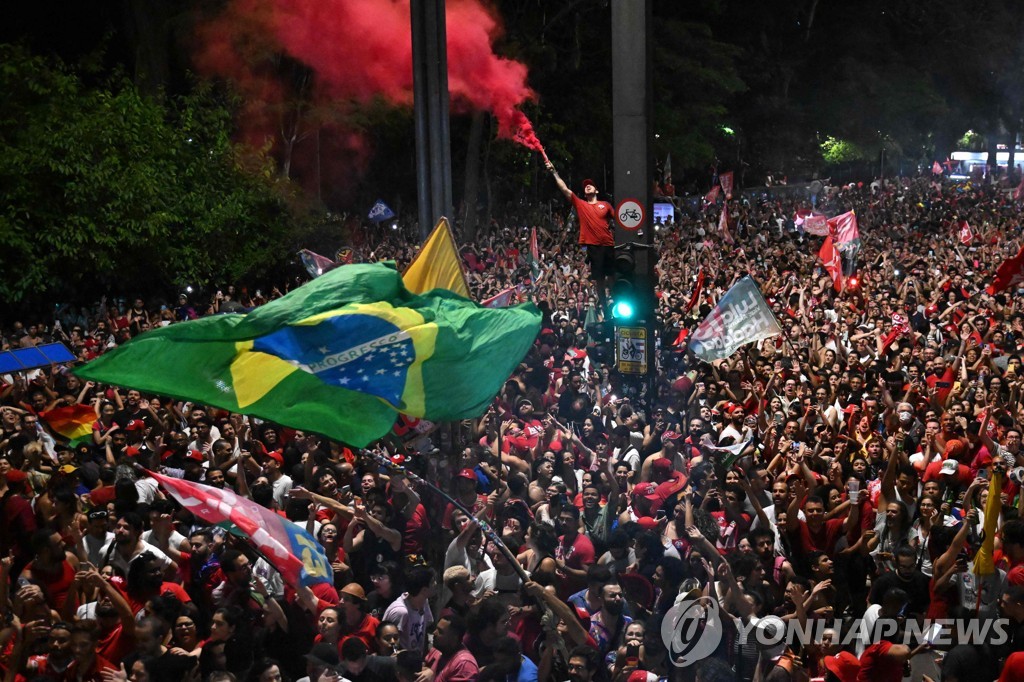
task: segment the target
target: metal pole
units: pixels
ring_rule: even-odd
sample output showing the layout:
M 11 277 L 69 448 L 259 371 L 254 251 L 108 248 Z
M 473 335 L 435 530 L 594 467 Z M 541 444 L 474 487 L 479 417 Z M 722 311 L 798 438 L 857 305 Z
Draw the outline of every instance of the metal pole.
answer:
M 427 69 L 425 23 L 424 18 L 425 0 L 411 0 L 410 7 L 412 39 L 414 111 L 418 213 L 420 239 L 425 240 L 433 224 L 432 220 L 433 212 L 430 187 L 430 155 L 428 133 Z

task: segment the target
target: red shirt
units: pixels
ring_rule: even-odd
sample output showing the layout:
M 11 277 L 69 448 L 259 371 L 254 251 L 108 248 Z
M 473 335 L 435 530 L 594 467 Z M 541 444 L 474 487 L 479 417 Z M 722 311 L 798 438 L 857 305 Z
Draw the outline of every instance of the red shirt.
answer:
M 813 533 L 805 521 L 799 519 L 799 533 L 803 552 L 822 551 L 831 556 L 834 552 L 836 543 L 841 535 L 844 523 L 844 519 L 829 519 L 824 522 L 821 529 Z
M 861 665 L 857 678 L 857 682 L 901 682 L 903 675 L 903 663 L 896 658 L 885 656 L 893 645 L 891 642 L 883 640 L 867 647 L 860 659 Z
M 606 202 L 600 201 L 590 203 L 573 193 L 571 199 L 579 219 L 580 227 L 579 243 L 584 245 L 607 246 L 615 246 L 613 231 L 609 227 L 609 220 L 612 215 L 612 206 Z

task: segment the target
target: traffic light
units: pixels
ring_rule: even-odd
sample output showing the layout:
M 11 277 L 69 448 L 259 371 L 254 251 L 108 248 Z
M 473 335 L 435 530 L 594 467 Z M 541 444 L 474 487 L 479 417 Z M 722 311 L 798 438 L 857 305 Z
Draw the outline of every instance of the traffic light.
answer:
M 615 270 L 615 278 L 611 292 L 611 313 L 616 324 L 622 325 L 637 324 L 648 321 L 652 321 L 655 308 L 654 293 L 656 252 L 649 246 L 637 243 L 616 247 Z

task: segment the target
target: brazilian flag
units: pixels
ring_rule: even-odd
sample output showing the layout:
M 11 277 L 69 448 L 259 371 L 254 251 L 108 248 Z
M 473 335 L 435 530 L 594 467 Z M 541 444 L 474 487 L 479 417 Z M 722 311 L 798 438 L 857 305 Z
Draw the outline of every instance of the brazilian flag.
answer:
M 528 351 L 540 328 L 541 316 L 532 304 L 491 310 L 441 288 L 418 295 L 407 291 L 393 263 L 347 265 L 339 267 L 250 313 L 213 316 L 152 330 L 75 371 L 80 378 L 127 387 L 253 415 L 290 427 L 320 434 L 361 447 L 388 433 L 399 412 L 436 421 L 466 419 L 481 414 Z

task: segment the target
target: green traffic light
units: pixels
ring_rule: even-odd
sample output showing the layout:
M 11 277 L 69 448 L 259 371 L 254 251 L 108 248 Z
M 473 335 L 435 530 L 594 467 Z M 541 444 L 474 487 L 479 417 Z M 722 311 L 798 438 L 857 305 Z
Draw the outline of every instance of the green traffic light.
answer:
M 615 318 L 622 320 L 627 320 L 632 318 L 634 314 L 634 306 L 628 301 L 622 301 L 615 302 L 613 309 L 613 314 Z

